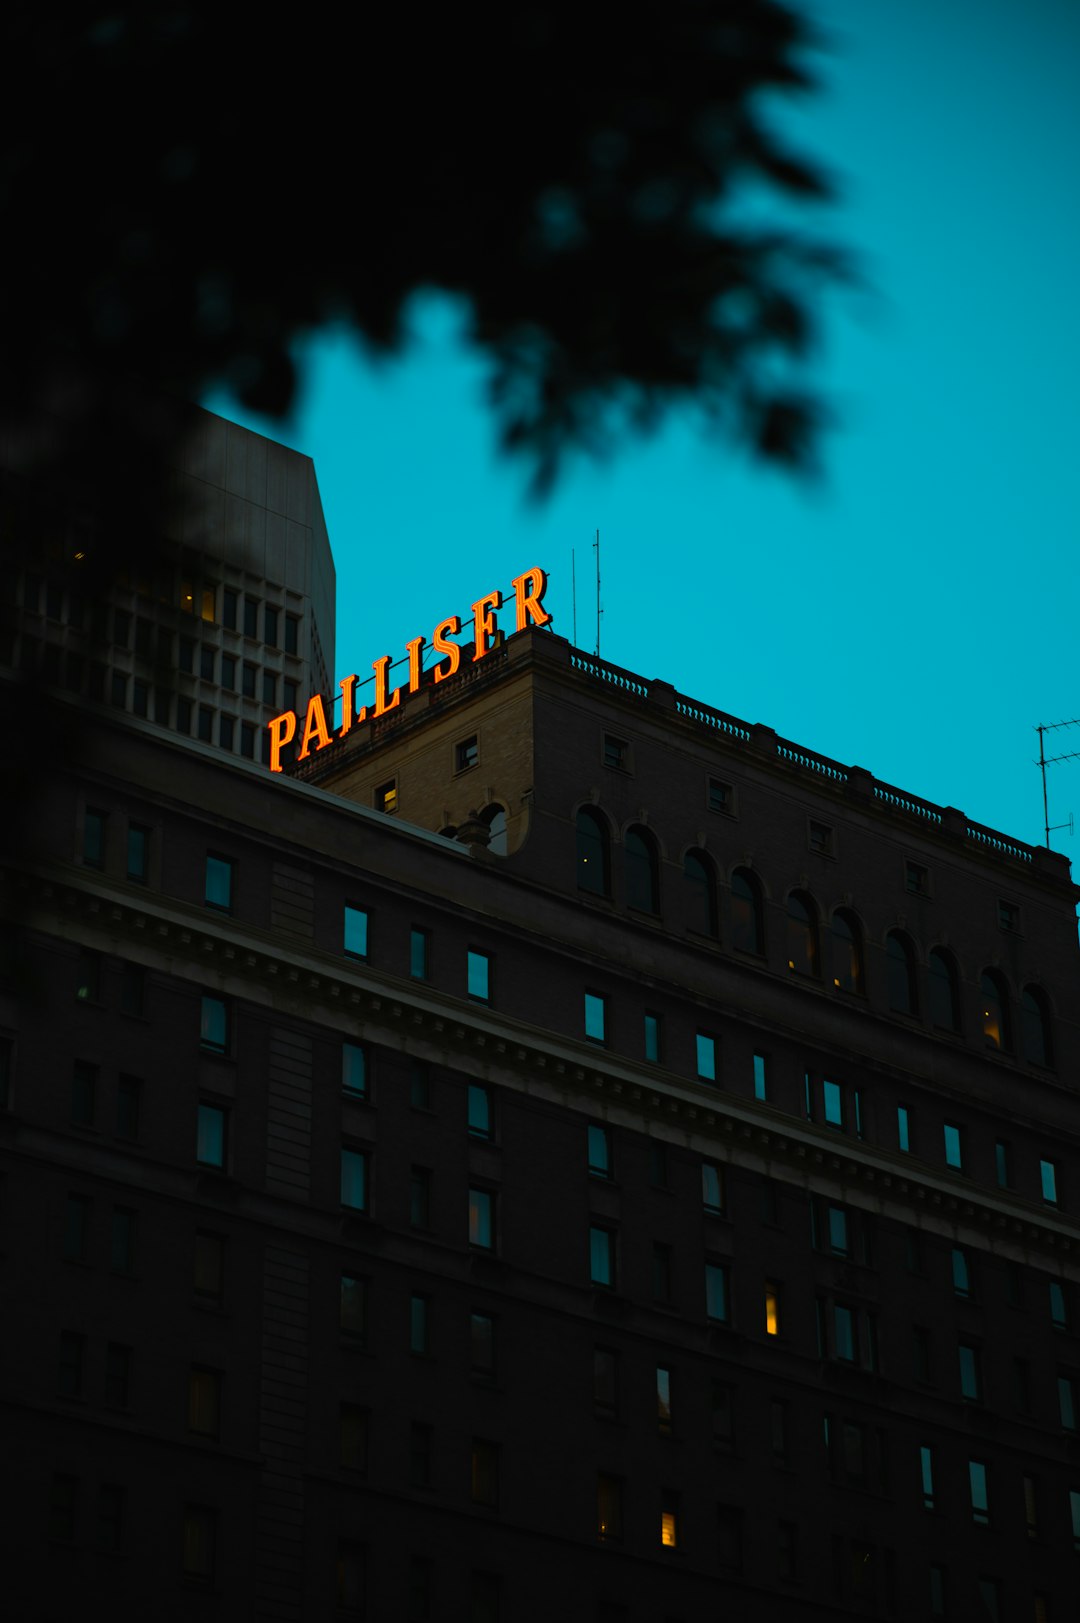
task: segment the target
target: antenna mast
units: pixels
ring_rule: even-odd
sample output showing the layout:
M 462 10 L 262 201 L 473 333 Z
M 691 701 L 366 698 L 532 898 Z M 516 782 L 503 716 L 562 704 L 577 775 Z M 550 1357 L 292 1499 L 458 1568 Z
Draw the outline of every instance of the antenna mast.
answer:
M 1036 763 L 1041 769 L 1044 809 L 1045 844 L 1049 850 L 1049 833 L 1058 829 L 1068 827 L 1072 833 L 1073 819 L 1071 814 L 1067 823 L 1051 826 L 1049 822 L 1046 774 L 1046 766 L 1080 758 L 1080 751 L 1071 752 L 1050 758 L 1045 757 L 1044 734 L 1050 731 L 1080 726 L 1080 717 L 1053 724 L 1038 724 L 1035 729 L 1039 736 L 1040 755 Z
M 597 527 L 595 541 L 593 545 L 596 556 L 596 614 L 597 618 L 596 639 L 596 656 L 600 657 L 601 637 L 601 619 L 603 611 L 601 605 L 600 539 L 600 533 Z
M 572 547 L 572 612 L 573 634 L 573 645 L 577 648 L 576 593 L 576 562 L 575 551 Z

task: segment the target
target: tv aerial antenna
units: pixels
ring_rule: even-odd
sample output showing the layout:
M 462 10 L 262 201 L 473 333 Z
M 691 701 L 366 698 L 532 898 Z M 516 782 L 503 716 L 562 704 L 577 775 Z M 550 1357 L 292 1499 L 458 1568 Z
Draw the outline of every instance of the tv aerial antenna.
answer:
M 1049 765 L 1058 764 L 1066 761 L 1080 759 L 1080 751 L 1068 752 L 1049 758 L 1045 756 L 1045 734 L 1052 731 L 1080 726 L 1080 717 L 1051 724 L 1038 724 L 1035 729 L 1039 736 L 1040 755 L 1036 763 L 1041 769 L 1044 809 L 1044 824 L 1046 845 L 1049 850 L 1049 833 L 1068 827 L 1070 834 L 1074 833 L 1074 818 L 1071 811 L 1067 822 L 1057 825 L 1049 826 L 1046 769 Z

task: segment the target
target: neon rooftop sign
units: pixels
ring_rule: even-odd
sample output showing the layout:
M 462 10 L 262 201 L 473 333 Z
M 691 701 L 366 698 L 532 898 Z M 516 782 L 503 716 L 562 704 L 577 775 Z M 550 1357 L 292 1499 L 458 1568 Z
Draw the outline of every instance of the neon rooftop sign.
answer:
M 375 695 L 373 706 L 356 707 L 355 698 L 359 675 L 349 675 L 338 682 L 342 698 L 342 720 L 335 732 L 328 723 L 323 695 L 316 693 L 307 702 L 297 762 L 347 735 L 353 728 L 369 719 L 375 719 L 400 706 L 402 692 L 416 693 L 424 679 L 423 660 L 426 639 L 422 635 L 407 641 L 408 682 L 389 691 L 390 654 L 373 660 Z M 513 579 L 516 633 L 531 625 L 541 627 L 552 621 L 541 603 L 548 584 L 546 572 L 535 566 Z M 473 603 L 474 647 L 472 663 L 480 663 L 492 650 L 500 633 L 495 616 L 504 604 L 503 593 L 495 589 Z M 462 622 L 457 614 L 440 621 L 431 632 L 431 648 L 446 660 L 433 668 L 431 679 L 437 685 L 458 673 L 463 647 L 450 639 L 460 634 Z M 282 772 L 281 751 L 297 737 L 298 713 L 288 710 L 269 721 L 271 772 Z

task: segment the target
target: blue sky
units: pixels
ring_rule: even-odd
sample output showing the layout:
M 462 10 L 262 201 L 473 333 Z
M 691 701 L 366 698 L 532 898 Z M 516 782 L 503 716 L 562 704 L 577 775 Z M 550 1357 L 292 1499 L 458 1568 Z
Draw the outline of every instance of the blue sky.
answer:
M 548 570 L 557 631 L 571 635 L 571 549 L 578 560 L 578 643 L 595 647 L 592 537 L 600 528 L 603 571 L 602 656 L 803 744 L 1034 844 L 1044 837 L 1034 724 L 1080 716 L 1075 637 L 1080 500 L 1080 218 L 1076 179 L 1080 150 L 1080 8 L 1065 0 L 806 0 L 801 9 L 829 33 L 820 94 L 780 120 L 839 177 L 841 197 L 819 223 L 860 257 L 869 291 L 832 300 L 816 378 L 838 410 L 822 483 L 806 489 L 705 438 L 688 416 L 646 440 L 627 440 L 608 463 L 574 462 L 542 507 L 528 500 L 526 470 L 500 458 L 483 401 L 484 366 L 461 341 L 461 313 L 437 298 L 416 303 L 413 341 L 399 360 L 373 365 L 347 336 L 327 333 L 305 346 L 306 384 L 291 421 L 281 425 L 243 413 L 219 393 L 205 404 L 313 456 L 338 571 L 338 674 L 369 673 L 374 657 L 403 654 L 404 643 L 535 562 Z M 1049 769 L 1051 824 L 1080 812 L 1080 761 Z M 1051 735 L 1052 754 L 1080 748 L 1080 728 Z M 1067 830 L 1051 842 L 1073 856 Z

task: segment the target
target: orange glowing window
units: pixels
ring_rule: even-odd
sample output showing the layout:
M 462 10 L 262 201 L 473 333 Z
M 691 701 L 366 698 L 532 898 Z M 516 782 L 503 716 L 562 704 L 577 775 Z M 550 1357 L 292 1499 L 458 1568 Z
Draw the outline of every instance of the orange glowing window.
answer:
M 663 1546 L 669 1548 L 677 1548 L 677 1512 L 675 1506 L 669 1503 L 661 1511 L 661 1541 Z
M 767 1284 L 765 1294 L 765 1312 L 766 1334 L 771 1337 L 778 1336 L 780 1319 L 779 1302 L 777 1287 Z

